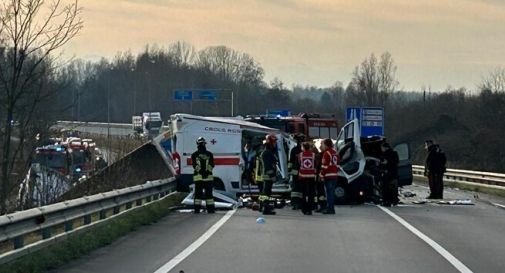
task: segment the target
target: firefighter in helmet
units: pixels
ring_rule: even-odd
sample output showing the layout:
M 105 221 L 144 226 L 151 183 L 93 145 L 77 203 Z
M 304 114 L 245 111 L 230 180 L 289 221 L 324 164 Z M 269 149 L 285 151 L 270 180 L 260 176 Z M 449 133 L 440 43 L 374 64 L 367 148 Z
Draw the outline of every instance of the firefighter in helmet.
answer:
M 275 214 L 274 209 L 274 205 L 272 195 L 272 188 L 277 176 L 277 168 L 278 160 L 276 155 L 277 153 L 277 137 L 273 134 L 266 135 L 265 148 L 261 155 L 262 166 L 262 170 L 263 190 L 260 196 L 260 200 L 263 204 L 263 215 L 271 215 Z
M 206 141 L 203 137 L 199 137 L 196 142 L 197 146 L 197 151 L 191 155 L 192 163 L 194 169 L 194 173 L 193 180 L 195 184 L 194 203 L 194 212 L 199 213 L 201 208 L 202 202 L 205 197 L 207 212 L 210 213 L 215 213 L 215 208 L 214 201 L 212 192 L 213 190 L 213 183 L 214 179 L 213 175 L 214 161 L 213 154 L 206 149 Z
M 296 210 L 302 208 L 302 192 L 303 192 L 301 184 L 299 180 L 299 169 L 300 171 L 299 155 L 302 151 L 301 147 L 303 142 L 305 138 L 303 134 L 298 134 L 293 137 L 297 145 L 290 151 L 289 161 L 288 166 L 288 170 L 291 177 L 291 189 L 292 187 L 291 195 L 291 201 L 293 210 Z

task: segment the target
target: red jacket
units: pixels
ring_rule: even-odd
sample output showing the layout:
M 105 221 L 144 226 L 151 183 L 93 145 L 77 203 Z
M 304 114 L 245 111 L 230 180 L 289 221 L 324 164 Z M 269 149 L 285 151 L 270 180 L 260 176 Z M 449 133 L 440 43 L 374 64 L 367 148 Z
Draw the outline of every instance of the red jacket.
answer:
M 324 152 L 323 155 L 322 159 L 320 176 L 326 180 L 331 179 L 336 179 L 337 177 L 338 172 L 339 156 L 337 152 L 332 148 L 330 148 Z
M 314 178 L 316 177 L 315 158 L 315 153 L 311 151 L 305 151 L 299 154 L 299 161 L 300 165 L 299 174 L 298 174 L 300 178 Z

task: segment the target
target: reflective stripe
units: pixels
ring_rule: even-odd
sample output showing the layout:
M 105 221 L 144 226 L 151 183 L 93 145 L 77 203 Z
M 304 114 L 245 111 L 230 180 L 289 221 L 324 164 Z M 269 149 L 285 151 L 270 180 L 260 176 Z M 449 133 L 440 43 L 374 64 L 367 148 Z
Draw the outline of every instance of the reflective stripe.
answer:
M 295 176 L 299 174 L 298 170 L 292 170 L 288 173 L 291 175 L 295 175 Z
M 319 201 L 326 201 L 326 197 L 324 196 L 320 196 L 319 199 Z
M 201 176 L 203 175 L 194 175 L 193 177 L 193 181 L 214 181 L 214 177 L 211 175 L 210 175 L 206 178 L 205 179 Z
M 301 178 L 315 178 L 316 176 L 316 174 L 304 174 L 300 173 L 299 176 Z
M 197 205 L 201 205 L 202 204 L 202 200 L 198 199 L 194 199 L 194 204 Z
M 206 201 L 206 205 L 214 205 L 215 201 L 214 203 L 214 199 L 207 199 Z
M 298 192 L 291 192 L 291 197 L 295 197 L 302 198 L 303 197 L 302 193 Z
M 264 195 L 260 195 L 258 198 L 259 201 L 264 201 L 268 199 L 268 196 Z
M 262 180 L 265 181 L 270 181 L 274 179 L 270 176 L 266 174 L 262 176 Z

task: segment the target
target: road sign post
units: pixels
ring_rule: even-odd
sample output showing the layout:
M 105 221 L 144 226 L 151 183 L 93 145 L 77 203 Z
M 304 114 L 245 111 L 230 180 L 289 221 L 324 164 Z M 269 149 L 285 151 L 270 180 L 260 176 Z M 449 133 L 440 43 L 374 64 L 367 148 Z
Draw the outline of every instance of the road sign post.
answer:
M 346 111 L 346 118 L 347 122 L 356 119 L 360 122 L 361 136 L 365 137 L 372 136 L 384 136 L 384 109 L 381 107 L 348 107 Z
M 173 92 L 173 100 L 178 101 L 185 101 L 189 102 L 190 106 L 190 113 L 193 114 L 193 102 L 197 101 L 198 102 L 216 102 L 214 103 L 229 101 L 231 102 L 231 116 L 233 116 L 235 110 L 234 99 L 234 91 L 227 89 L 175 89 Z M 231 94 L 231 99 L 221 98 L 222 91 L 229 91 Z

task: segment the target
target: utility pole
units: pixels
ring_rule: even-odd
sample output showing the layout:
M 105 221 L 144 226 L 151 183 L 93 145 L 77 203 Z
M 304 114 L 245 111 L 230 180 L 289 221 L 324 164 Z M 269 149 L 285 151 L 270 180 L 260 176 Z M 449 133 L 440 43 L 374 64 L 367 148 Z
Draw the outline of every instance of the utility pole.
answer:
M 107 82 L 107 124 L 108 122 L 107 131 L 107 153 L 108 157 L 106 161 L 111 162 L 111 146 L 110 127 L 110 77 L 108 77 Z
M 231 117 L 235 116 L 234 115 L 234 91 L 231 91 Z
M 133 74 L 134 86 L 133 107 L 133 111 L 132 116 L 136 115 L 136 105 L 137 87 L 137 81 L 136 72 L 135 68 L 132 68 L 131 71 Z

